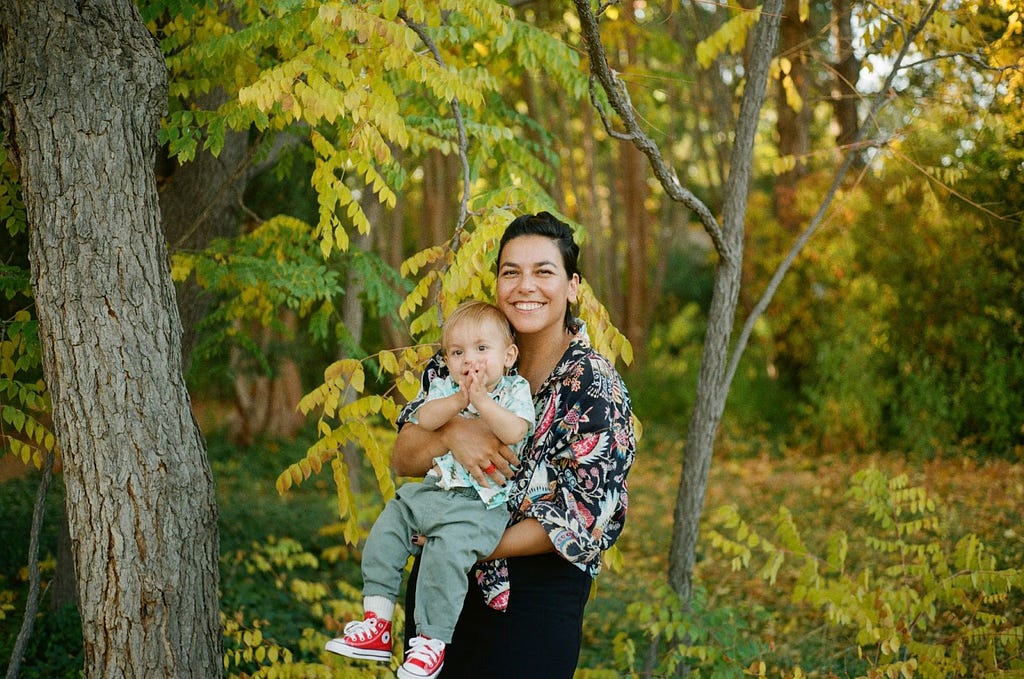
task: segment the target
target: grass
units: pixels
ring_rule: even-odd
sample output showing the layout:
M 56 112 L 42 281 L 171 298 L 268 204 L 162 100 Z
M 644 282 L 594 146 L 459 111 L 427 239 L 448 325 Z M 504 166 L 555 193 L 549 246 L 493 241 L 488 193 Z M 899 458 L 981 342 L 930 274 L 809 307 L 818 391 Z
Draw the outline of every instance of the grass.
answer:
M 776 510 L 786 506 L 812 545 L 821 545 L 833 530 L 858 531 L 847 490 L 856 470 L 874 465 L 892 475 L 904 473 L 940 500 L 942 524 L 953 538 L 974 532 L 996 552 L 1005 568 L 1024 564 L 1024 465 L 1005 461 L 979 461 L 968 458 L 912 460 L 896 453 L 859 457 L 819 456 L 810 451 L 780 452 L 772 442 L 722 436 L 711 471 L 704 510 L 705 521 L 722 505 L 737 505 L 740 515 L 755 528 L 769 533 Z M 222 608 L 267 620 L 263 633 L 310 663 L 317 660 L 316 643 L 301 640 L 304 628 L 325 633 L 325 609 L 299 599 L 294 582 L 318 583 L 333 592 L 344 582 L 359 591 L 358 551 L 337 549 L 340 540 L 327 530 L 336 519 L 333 485 L 326 473 L 313 478 L 281 498 L 272 484 L 279 471 L 303 453 L 305 442 L 237 449 L 215 435 L 210 438 L 210 456 L 218 489 L 222 554 Z M 682 453 L 682 436 L 672 428 L 648 425 L 630 480 L 630 512 L 627 528 L 619 542 L 624 568 L 606 569 L 596 581 L 587 613 L 580 677 L 622 676 L 625 653 L 635 653 L 635 667 L 643 666 L 652 648 L 639 627 L 644 612 L 669 610 L 665 587 L 672 530 L 672 512 L 678 487 Z M 791 580 L 783 577 L 772 586 L 749 570 L 733 571 L 728 560 L 702 541 L 695 577 L 702 594 L 695 613 L 722 654 L 715 666 L 735 676 L 759 658 L 767 658 L 769 669 L 778 673 L 799 664 L 810 677 L 855 677 L 862 666 L 850 641 L 792 602 Z M 24 564 L 36 479 L 32 475 L 3 482 L 0 492 L 0 529 L 5 546 L 0 561 L 0 589 L 17 592 L 16 607 L 0 625 L 0 651 L 8 656 L 21 618 Z M 79 661 L 73 615 L 43 611 L 22 676 L 78 676 L 52 658 L 70 658 L 69 665 Z M 51 493 L 43 539 L 44 559 L 54 554 L 58 496 Z M 381 499 L 366 495 L 365 522 L 368 528 Z M 653 648 L 655 659 L 665 648 Z

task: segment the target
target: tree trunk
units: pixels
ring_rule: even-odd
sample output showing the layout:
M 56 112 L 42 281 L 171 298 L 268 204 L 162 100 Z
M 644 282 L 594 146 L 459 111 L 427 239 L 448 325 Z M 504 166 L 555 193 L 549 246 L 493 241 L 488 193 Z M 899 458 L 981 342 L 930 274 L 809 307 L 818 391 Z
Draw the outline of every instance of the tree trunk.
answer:
M 810 100 L 810 77 L 808 73 L 806 45 L 813 39 L 813 27 L 807 22 L 801 21 L 799 11 L 799 0 L 786 0 L 786 10 L 781 20 L 780 37 L 780 51 L 788 57 L 790 64 L 789 76 L 793 86 L 802 101 L 799 110 L 790 105 L 781 79 L 775 83 L 778 145 L 779 156 L 795 158 L 795 165 L 781 174 L 776 178 L 774 190 L 775 214 L 783 228 L 789 233 L 795 233 L 805 220 L 796 204 L 796 196 L 800 180 L 807 175 L 807 157 L 809 153 L 813 104 Z
M 45 378 L 52 396 L 54 427 L 63 457 L 70 534 L 79 590 L 87 677 L 216 677 L 222 670 L 218 598 L 218 533 L 214 487 L 202 437 L 191 413 L 181 365 L 181 331 L 162 232 L 154 172 L 157 127 L 167 99 L 166 70 L 158 47 L 130 0 L 94 0 L 86 4 L 55 0 L 6 0 L 0 5 L 5 121 L 19 168 L 30 229 L 30 254 Z
M 643 362 L 648 333 L 649 310 L 651 305 L 648 282 L 651 265 L 649 250 L 649 217 L 645 203 L 649 193 L 643 169 L 645 160 L 642 153 L 633 145 L 620 146 L 620 159 L 622 171 L 622 212 L 624 216 L 626 279 L 622 322 L 625 334 L 633 346 L 636 359 Z
M 731 152 L 722 213 L 722 234 L 697 387 L 696 400 L 688 427 L 681 479 L 674 511 L 673 537 L 669 559 L 669 584 L 687 605 L 692 601 L 697 540 L 716 433 L 723 414 L 731 380 L 729 369 L 730 346 L 741 285 L 746 208 L 753 162 L 753 149 L 757 126 L 766 95 L 768 68 L 775 51 L 784 0 L 767 0 L 763 5 L 761 18 L 747 44 L 753 45 L 737 123 L 736 140 Z
M 181 249 L 192 252 L 203 250 L 216 238 L 237 236 L 239 232 L 238 208 L 248 175 L 247 168 L 248 134 L 241 132 L 227 131 L 222 151 L 215 157 L 210 151 L 198 149 L 194 160 L 181 165 L 170 159 L 164 159 L 159 193 L 163 227 L 171 254 Z M 197 342 L 196 327 L 209 310 L 209 297 L 196 282 L 193 275 L 177 286 L 177 303 L 183 331 L 182 353 L 185 370 L 189 367 L 191 354 Z M 206 95 L 197 102 L 200 108 L 214 111 L 227 96 L 218 90 L 216 94 Z
M 229 439 L 233 444 L 243 447 L 253 446 L 260 438 L 292 440 L 304 425 L 304 418 L 296 408 L 304 393 L 298 363 L 286 353 L 274 350 L 274 346 L 293 340 L 297 333 L 298 317 L 294 311 L 286 309 L 278 313 L 277 322 L 284 330 L 273 327 L 265 327 L 254 321 L 235 323 L 240 330 L 255 338 L 261 352 L 274 363 L 271 374 L 266 374 L 248 358 L 247 352 L 238 348 L 232 348 L 230 362 L 233 374 L 234 408 L 228 420 Z
M 836 58 L 835 70 L 834 105 L 835 119 L 839 127 L 839 133 L 837 137 L 837 144 L 844 147 L 856 138 L 859 128 L 858 106 L 860 105 L 860 97 L 857 90 L 861 64 L 855 53 L 853 43 L 852 12 L 852 0 L 833 0 L 833 41 Z
M 365 312 L 362 299 L 365 288 L 364 282 L 354 268 L 350 267 L 347 273 L 342 308 L 343 324 L 350 334 L 351 342 L 357 346 L 362 346 L 365 324 Z M 349 471 L 349 481 L 352 492 L 358 495 L 362 490 L 362 477 L 363 457 L 360 453 L 360 446 L 355 442 L 347 442 L 341 450 Z M 371 225 L 381 228 L 384 217 L 384 208 L 375 195 L 367 190 L 361 200 L 361 206 Z M 371 251 L 372 234 L 355 232 L 352 237 L 351 252 Z M 342 398 L 343 405 L 351 404 L 358 398 L 358 394 L 350 384 L 345 387 Z M 337 359 L 352 358 L 342 351 L 338 353 Z

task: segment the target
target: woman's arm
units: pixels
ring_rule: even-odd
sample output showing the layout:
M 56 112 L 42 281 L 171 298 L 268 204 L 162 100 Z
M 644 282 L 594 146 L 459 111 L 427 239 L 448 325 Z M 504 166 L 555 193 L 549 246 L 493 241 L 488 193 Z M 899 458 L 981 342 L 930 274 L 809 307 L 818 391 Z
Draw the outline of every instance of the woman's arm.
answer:
M 528 518 L 507 528 L 493 552 L 482 560 L 488 561 L 500 558 L 537 555 L 555 551 L 554 547 L 545 529 L 536 519 Z
M 495 468 L 490 477 L 499 484 L 512 477 L 511 464 L 517 464 L 518 460 L 509 447 L 501 443 L 482 420 L 456 417 L 435 431 L 431 432 L 411 423 L 404 425 L 399 432 L 392 450 L 392 467 L 399 476 L 423 476 L 432 465 L 433 458 L 451 451 L 459 463 L 482 484 L 487 484 L 488 476 L 483 470 L 493 464 Z
M 427 430 L 415 424 L 410 423 L 403 426 L 400 430 L 393 446 L 391 460 L 392 467 L 397 475 L 402 476 L 419 477 L 425 475 L 432 465 L 434 458 L 445 454 L 448 450 L 445 445 L 441 429 L 433 431 Z

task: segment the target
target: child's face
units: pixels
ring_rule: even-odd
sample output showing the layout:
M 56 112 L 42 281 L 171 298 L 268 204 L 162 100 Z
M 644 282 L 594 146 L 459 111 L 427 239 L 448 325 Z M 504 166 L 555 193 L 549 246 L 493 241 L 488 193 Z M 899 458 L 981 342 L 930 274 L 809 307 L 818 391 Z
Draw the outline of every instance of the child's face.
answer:
M 509 368 L 513 365 L 518 354 L 516 345 L 508 342 L 502 331 L 494 322 L 486 321 L 482 323 L 461 323 L 450 330 L 448 345 L 445 349 L 445 358 L 452 378 L 460 383 L 466 375 L 476 372 L 483 380 L 490 392 Z

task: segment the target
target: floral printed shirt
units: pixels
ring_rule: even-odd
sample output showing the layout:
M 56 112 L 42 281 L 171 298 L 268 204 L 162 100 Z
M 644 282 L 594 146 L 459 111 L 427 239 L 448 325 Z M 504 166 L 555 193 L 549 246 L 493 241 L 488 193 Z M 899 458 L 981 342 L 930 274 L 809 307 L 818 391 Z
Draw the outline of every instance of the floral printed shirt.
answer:
M 511 525 L 531 517 L 541 522 L 557 552 L 593 578 L 601 570 L 601 554 L 615 542 L 624 526 L 628 501 L 626 478 L 635 456 L 635 440 L 630 399 L 623 381 L 610 362 L 591 348 L 583 323 L 554 370 L 533 397 L 537 427 L 520 454 L 520 465 L 511 483 L 509 503 Z M 476 580 L 488 604 L 499 610 L 506 609 L 509 593 L 507 562 L 502 558 L 475 567 Z M 439 355 L 434 356 L 423 373 L 421 395 L 405 406 L 397 422 L 400 428 L 420 406 L 432 379 L 446 376 L 447 370 Z

